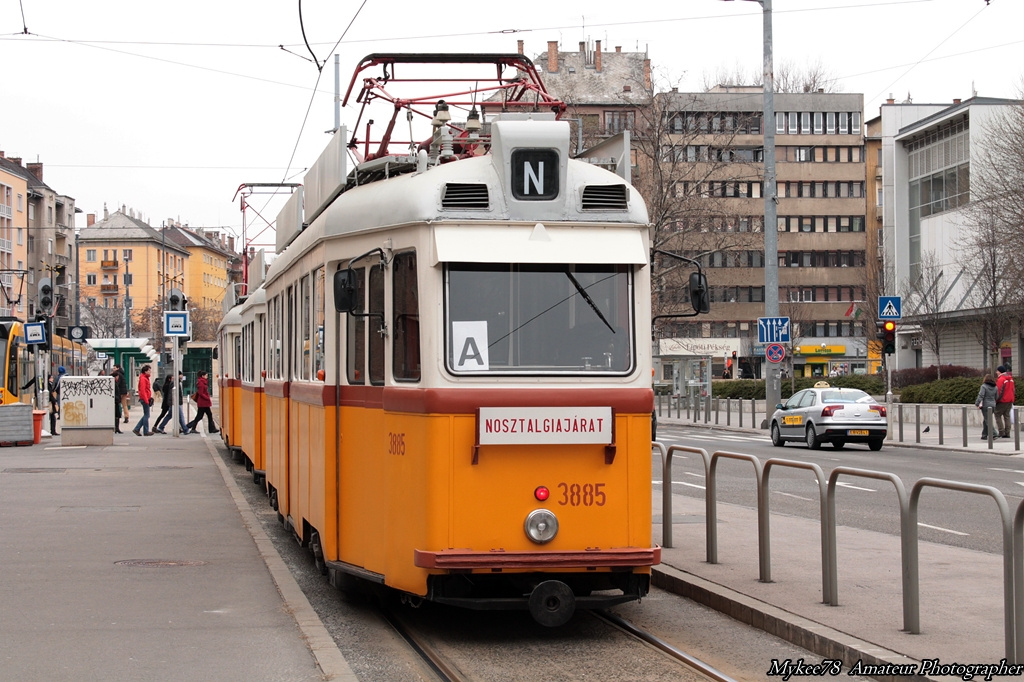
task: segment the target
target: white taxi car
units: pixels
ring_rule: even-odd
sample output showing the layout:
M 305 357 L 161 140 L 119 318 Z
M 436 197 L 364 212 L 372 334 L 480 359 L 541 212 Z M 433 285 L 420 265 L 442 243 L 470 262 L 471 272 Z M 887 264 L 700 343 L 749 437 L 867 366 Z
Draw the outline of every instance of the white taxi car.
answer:
M 852 388 L 832 387 L 827 381 L 816 382 L 814 387 L 798 391 L 784 403 L 778 404 L 771 418 L 770 429 L 772 444 L 777 447 L 782 447 L 786 441 L 802 441 L 811 449 L 818 449 L 823 442 L 828 442 L 836 449 L 841 449 L 848 443 L 867 443 L 871 451 L 881 450 L 887 431 L 886 408 L 864 391 Z

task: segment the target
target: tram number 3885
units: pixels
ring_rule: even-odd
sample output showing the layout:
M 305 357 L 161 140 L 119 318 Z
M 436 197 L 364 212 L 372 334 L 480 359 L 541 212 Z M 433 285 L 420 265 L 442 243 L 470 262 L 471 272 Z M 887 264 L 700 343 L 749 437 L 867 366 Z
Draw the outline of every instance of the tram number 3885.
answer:
M 557 485 L 562 495 L 556 500 L 559 505 L 576 507 L 581 506 L 604 506 L 606 502 L 606 495 L 603 490 L 605 483 L 587 483 L 583 484 L 562 482 Z

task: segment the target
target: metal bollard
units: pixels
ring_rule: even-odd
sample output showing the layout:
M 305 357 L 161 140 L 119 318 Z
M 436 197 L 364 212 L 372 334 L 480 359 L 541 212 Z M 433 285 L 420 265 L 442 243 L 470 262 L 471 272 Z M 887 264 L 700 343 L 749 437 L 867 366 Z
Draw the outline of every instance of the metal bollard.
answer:
M 968 441 L 967 413 L 967 408 L 963 406 L 962 411 L 961 421 L 962 425 L 962 443 L 963 447 L 967 447 Z
M 916 431 L 915 442 L 920 444 L 921 440 L 921 434 L 920 411 L 920 404 L 915 404 L 915 425 Z
M 897 407 L 898 420 L 899 424 L 898 429 L 899 436 L 898 441 L 902 443 L 904 440 L 904 434 L 903 405 L 901 402 Z
M 938 404 L 938 439 L 939 445 L 943 445 L 944 441 L 943 416 L 943 406 Z
M 726 425 L 729 426 L 731 425 L 731 397 L 727 398 L 726 405 Z

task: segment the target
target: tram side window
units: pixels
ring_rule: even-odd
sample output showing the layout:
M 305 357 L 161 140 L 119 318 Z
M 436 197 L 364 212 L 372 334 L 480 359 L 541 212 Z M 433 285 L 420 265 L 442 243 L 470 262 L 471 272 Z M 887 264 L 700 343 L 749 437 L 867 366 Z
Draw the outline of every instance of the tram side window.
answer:
M 241 335 L 234 335 L 234 361 L 233 366 L 234 373 L 231 378 L 236 379 L 240 379 L 241 377 L 242 368 L 241 364 L 243 355 L 242 350 L 242 340 Z
M 16 396 L 20 394 L 20 387 L 18 384 L 18 346 L 12 343 L 9 348 L 7 365 L 8 369 L 6 380 L 6 385 L 7 391 Z
M 321 372 L 325 371 L 324 337 L 325 315 L 325 268 L 321 266 L 314 272 L 313 285 L 313 316 L 315 328 L 314 335 L 313 377 L 321 378 Z
M 311 301 L 310 279 L 309 275 L 302 277 L 300 286 L 301 290 L 300 299 L 301 308 L 300 319 L 301 336 L 302 334 L 299 361 L 299 378 L 303 380 L 310 380 L 311 354 L 311 338 L 310 323 Z
M 346 315 L 347 321 L 347 335 L 346 358 L 347 376 L 349 384 L 365 384 L 365 324 L 366 318 L 355 314 Z M 356 289 L 355 299 L 357 303 L 353 313 L 364 313 L 365 289 L 365 268 L 355 268 L 355 275 Z
M 367 318 L 370 324 L 369 353 L 369 368 L 371 384 L 380 385 L 384 383 L 385 361 L 385 336 L 381 333 L 381 327 L 384 322 L 384 303 L 385 299 L 384 288 L 385 274 L 382 266 L 377 265 L 370 268 L 369 283 L 369 311 L 373 317 Z
M 416 256 L 414 252 L 396 254 L 393 264 L 393 303 L 394 325 L 393 370 L 394 378 L 399 381 L 418 381 L 421 376 Z

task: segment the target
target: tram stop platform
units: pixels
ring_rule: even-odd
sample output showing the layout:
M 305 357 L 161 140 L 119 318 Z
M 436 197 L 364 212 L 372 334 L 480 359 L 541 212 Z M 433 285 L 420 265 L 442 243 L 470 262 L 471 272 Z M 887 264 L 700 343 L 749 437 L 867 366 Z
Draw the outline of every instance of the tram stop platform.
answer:
M 757 510 L 719 502 L 718 507 L 718 563 L 707 563 L 705 498 L 676 495 L 673 500 L 672 548 L 662 548 L 662 564 L 655 568 L 655 585 L 702 603 L 820 655 L 824 659 L 841 659 L 844 676 L 857 661 L 906 675 L 868 675 L 883 680 L 932 679 L 960 679 L 965 671 L 940 665 L 999 665 L 1002 659 L 1013 662 L 1012 598 L 1007 598 L 1003 556 L 921 541 L 919 545 L 920 635 L 904 631 L 902 564 L 896 497 L 894 490 L 891 497 L 894 519 L 893 534 L 861 530 L 841 525 L 837 526 L 838 607 L 825 603 L 820 521 L 773 513 L 770 520 L 770 582 L 760 582 Z M 662 544 L 663 532 L 660 494 L 654 493 L 654 543 Z M 1001 443 L 1003 456 L 1015 454 L 1012 439 Z M 923 662 L 932 660 L 930 673 L 921 675 Z M 998 515 L 993 502 L 993 525 L 999 531 Z M 943 450 L 958 450 L 948 444 Z M 986 679 L 983 673 L 973 679 Z
M 356 680 L 349 667 L 250 510 L 217 448 L 225 446 L 207 435 L 137 437 L 127 428 L 108 446 L 62 447 L 60 437 L 45 438 L 37 445 L 0 448 L 0 656 L 0 678 L 8 680 Z

